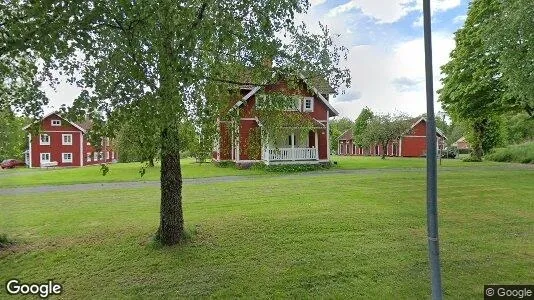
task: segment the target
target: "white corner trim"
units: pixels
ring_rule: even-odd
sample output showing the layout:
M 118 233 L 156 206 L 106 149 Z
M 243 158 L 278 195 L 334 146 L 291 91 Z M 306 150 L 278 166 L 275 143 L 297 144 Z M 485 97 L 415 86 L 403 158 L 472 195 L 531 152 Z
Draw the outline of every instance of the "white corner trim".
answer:
M 236 108 L 240 106 L 244 103 L 251 97 L 261 89 L 261 87 L 260 86 L 256 86 L 250 91 L 239 101 L 235 103 L 233 107 L 229 110 L 229 112 Z
M 32 168 L 32 138 L 31 134 L 28 134 L 29 148 L 29 168 Z
M 84 133 L 80 132 L 80 143 L 79 141 L 80 149 L 80 166 L 83 166 L 84 164 L 84 157 L 85 151 L 83 151 L 83 134 Z

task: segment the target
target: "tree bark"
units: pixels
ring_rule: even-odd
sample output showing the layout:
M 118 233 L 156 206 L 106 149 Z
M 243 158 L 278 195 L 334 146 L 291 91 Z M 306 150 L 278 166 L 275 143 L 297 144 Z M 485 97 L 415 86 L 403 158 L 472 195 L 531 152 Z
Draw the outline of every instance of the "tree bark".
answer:
M 387 151 L 387 142 L 386 144 L 382 144 L 382 155 L 381 159 L 385 159 Z
M 153 167 L 155 166 L 154 159 L 152 156 L 150 159 L 149 157 L 148 163 L 149 167 Z
M 179 142 L 180 144 L 178 128 L 174 127 L 165 128 L 161 133 L 161 197 L 160 220 L 160 224 L 157 235 L 158 240 L 164 245 L 174 245 L 180 242 L 184 238 L 182 201 L 182 177 L 180 161 Z

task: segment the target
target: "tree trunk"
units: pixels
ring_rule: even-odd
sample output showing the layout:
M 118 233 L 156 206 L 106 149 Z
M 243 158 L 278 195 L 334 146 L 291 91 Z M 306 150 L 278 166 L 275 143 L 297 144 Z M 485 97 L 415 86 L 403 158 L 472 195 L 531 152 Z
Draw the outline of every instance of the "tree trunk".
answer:
M 149 157 L 148 163 L 149 167 L 153 167 L 155 166 L 154 159 L 152 156 L 150 159 Z
M 387 142 L 386 144 L 382 144 L 382 154 L 381 159 L 385 159 L 387 151 Z
M 161 197 L 160 220 L 160 224 L 157 235 L 158 240 L 164 245 L 174 245 L 184 238 L 182 203 L 182 178 L 180 161 L 179 142 L 179 133 L 177 128 L 170 127 L 163 130 L 161 134 Z

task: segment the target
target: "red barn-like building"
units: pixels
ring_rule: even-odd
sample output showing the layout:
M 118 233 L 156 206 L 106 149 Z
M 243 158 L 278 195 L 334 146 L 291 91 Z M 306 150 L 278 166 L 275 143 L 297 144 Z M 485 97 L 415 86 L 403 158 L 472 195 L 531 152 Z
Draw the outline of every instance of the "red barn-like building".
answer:
M 39 167 L 55 166 L 66 167 L 75 167 L 105 163 L 110 163 L 117 160 L 117 155 L 111 146 L 109 138 L 102 138 L 101 150 L 97 152 L 93 146 L 88 141 L 86 135 L 90 125 L 86 124 L 80 125 L 63 118 L 59 113 L 50 113 L 42 118 L 39 122 L 40 126 L 39 132 L 36 136 L 28 132 L 29 148 L 26 152 L 26 163 L 30 168 Z M 23 130 L 28 130 L 31 125 L 27 125 Z
M 426 155 L 426 119 L 423 117 L 416 120 L 409 131 L 398 140 L 395 141 L 388 144 L 387 148 L 385 149 L 380 145 L 375 145 L 371 147 L 360 147 L 355 144 L 352 130 L 345 131 L 338 139 L 338 154 L 343 156 L 348 155 L 373 155 L 380 156 L 384 153 L 388 156 L 413 157 L 420 157 Z M 446 137 L 438 127 L 436 131 L 437 139 L 437 145 L 438 149 L 443 149 L 445 144 Z
M 282 80 L 274 84 L 263 87 L 257 86 L 240 86 L 240 98 L 230 110 L 230 113 L 239 113 L 239 124 L 233 124 L 237 121 L 218 119 L 218 131 L 219 135 L 213 150 L 213 160 L 217 162 L 226 161 L 232 161 L 239 164 L 255 162 L 263 162 L 267 164 L 314 164 L 328 162 L 330 158 L 329 147 L 329 118 L 339 115 L 329 102 L 327 97 L 335 91 L 325 82 L 316 80 L 318 84 L 312 84 L 303 80 L 299 83 L 299 87 L 290 89 L 285 81 Z M 305 133 L 302 129 L 293 128 L 289 125 L 281 131 L 280 136 L 263 138 L 262 121 L 258 115 L 257 110 L 267 98 L 270 93 L 282 93 L 295 98 L 295 105 L 287 110 L 287 114 L 296 114 L 311 121 L 314 128 Z M 252 144 L 259 145 L 257 152 L 252 150 Z

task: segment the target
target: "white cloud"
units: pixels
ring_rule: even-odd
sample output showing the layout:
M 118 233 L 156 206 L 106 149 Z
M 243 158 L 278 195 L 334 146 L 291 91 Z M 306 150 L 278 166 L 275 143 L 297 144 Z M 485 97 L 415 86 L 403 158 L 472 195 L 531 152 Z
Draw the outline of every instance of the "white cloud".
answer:
M 416 11 L 422 11 L 422 0 L 384 0 L 380 1 L 372 0 L 352 0 L 330 10 L 328 14 L 330 17 L 334 17 L 338 15 L 358 8 L 363 14 L 376 20 L 377 23 L 393 23 L 398 21 L 410 13 Z M 432 0 L 431 7 L 432 12 L 442 12 L 457 7 L 461 4 L 461 0 Z
M 467 15 L 458 15 L 460 16 L 457 16 L 453 19 L 453 23 L 456 24 L 464 24 L 465 21 L 467 17 Z
M 399 43 L 388 49 L 372 45 L 358 46 L 353 47 L 349 57 L 352 80 L 352 87 L 346 94 L 359 93 L 359 99 L 350 100 L 345 98 L 343 102 L 337 101 L 335 97 L 332 102 L 341 115 L 354 119 L 363 107 L 368 106 L 374 111 L 385 112 L 401 111 L 414 115 L 426 112 L 424 49 L 422 37 L 408 41 Z M 435 33 L 433 39 L 433 47 L 434 87 L 436 91 L 440 86 L 440 66 L 447 62 L 449 54 L 454 46 L 453 35 Z M 440 108 L 438 103 L 436 109 Z
M 311 0 L 310 2 L 312 7 L 315 6 L 321 5 L 322 4 L 326 2 L 326 0 Z

